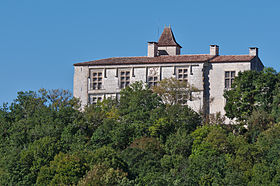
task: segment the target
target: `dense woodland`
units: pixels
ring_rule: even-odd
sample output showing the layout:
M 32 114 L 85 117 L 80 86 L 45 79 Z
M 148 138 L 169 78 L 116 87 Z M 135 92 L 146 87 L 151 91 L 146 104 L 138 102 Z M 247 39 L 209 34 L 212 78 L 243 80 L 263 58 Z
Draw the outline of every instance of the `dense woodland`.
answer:
M 17 97 L 12 103 L 3 105 L 0 110 L 0 185 L 280 185 L 280 73 L 268 68 L 261 72 L 247 71 L 239 74 L 235 80 L 234 87 L 225 93 L 227 104 L 225 108 L 229 118 L 234 118 L 238 124 L 225 126 L 223 117 L 218 114 L 214 116 L 207 116 L 194 112 L 187 106 L 180 104 L 176 101 L 176 93 L 178 84 L 173 84 L 173 88 L 167 89 L 166 85 L 172 86 L 172 82 L 160 84 L 157 89 L 148 89 L 141 83 L 136 83 L 122 90 L 120 100 L 105 100 L 95 105 L 90 105 L 83 111 L 79 111 L 79 101 L 72 97 L 68 91 L 58 90 L 41 90 L 37 92 L 19 92 Z M 161 92 L 157 93 L 160 88 Z

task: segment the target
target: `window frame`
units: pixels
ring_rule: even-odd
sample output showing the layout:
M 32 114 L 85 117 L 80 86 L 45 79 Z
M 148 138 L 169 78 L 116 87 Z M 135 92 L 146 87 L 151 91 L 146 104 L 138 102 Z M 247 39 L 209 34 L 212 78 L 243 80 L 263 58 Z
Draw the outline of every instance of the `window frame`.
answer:
M 176 79 L 180 81 L 185 81 L 187 84 L 189 81 L 189 67 L 177 67 L 176 70 Z
M 105 96 L 106 95 L 96 94 L 90 94 L 89 97 L 89 104 L 97 104 L 98 102 L 102 102 L 104 100 Z
M 236 71 L 234 70 L 226 70 L 224 73 L 224 88 L 227 89 L 231 89 L 234 82 L 234 80 L 236 76 Z
M 131 79 L 131 69 L 119 69 L 119 88 L 121 89 L 125 88 L 130 85 Z
M 153 86 L 156 86 L 159 82 L 161 80 L 160 77 L 160 67 L 150 67 L 148 70 L 147 80 L 147 84 L 149 88 Z
M 90 72 L 90 83 L 89 90 L 99 90 L 103 89 L 104 75 L 104 74 L 103 70 L 99 69 L 91 69 Z
M 189 76 L 191 72 L 190 66 L 179 66 L 177 67 L 176 68 L 176 78 L 178 81 L 182 81 L 186 83 L 187 84 L 189 84 Z M 192 95 L 191 92 L 187 93 L 189 92 L 183 90 L 175 96 L 177 96 L 177 103 L 181 104 L 182 105 L 187 105 L 188 101 L 192 101 L 191 96 Z

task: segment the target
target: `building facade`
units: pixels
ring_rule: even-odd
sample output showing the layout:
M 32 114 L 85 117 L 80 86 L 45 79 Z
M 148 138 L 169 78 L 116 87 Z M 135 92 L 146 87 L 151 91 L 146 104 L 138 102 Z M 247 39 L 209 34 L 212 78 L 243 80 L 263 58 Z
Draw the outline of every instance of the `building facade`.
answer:
M 215 45 L 210 45 L 210 49 L 209 54 L 189 55 L 181 55 L 180 51 L 182 47 L 177 43 L 170 27 L 166 27 L 157 42 L 148 42 L 148 53 L 146 57 L 121 57 L 109 58 L 79 63 L 74 64 L 74 97 L 80 98 L 82 106 L 83 107 L 89 104 L 95 103 L 99 100 L 110 97 L 114 98 L 118 96 L 122 88 L 137 81 L 142 81 L 151 86 L 155 86 L 161 80 L 165 78 L 175 78 L 179 80 L 188 82 L 192 86 L 200 91 L 193 92 L 191 96 L 195 98 L 187 101 L 187 103 L 194 111 L 201 111 L 207 114 L 214 114 L 219 112 L 224 115 L 225 98 L 223 96 L 225 90 L 230 89 L 235 77 L 240 71 L 253 70 L 261 71 L 264 67 L 258 56 L 258 48 L 249 48 L 249 53 L 246 55 L 219 55 L 219 46 Z

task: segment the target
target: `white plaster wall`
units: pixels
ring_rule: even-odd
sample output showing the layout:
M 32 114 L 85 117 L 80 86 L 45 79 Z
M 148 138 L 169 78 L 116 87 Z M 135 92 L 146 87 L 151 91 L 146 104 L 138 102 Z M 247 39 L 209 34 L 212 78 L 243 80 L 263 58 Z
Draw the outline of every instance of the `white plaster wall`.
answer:
M 173 75 L 174 71 L 174 67 L 170 66 L 168 67 L 162 67 L 162 77 L 161 75 L 162 79 L 168 78 L 172 78 L 171 77 L 175 78 L 175 75 Z
M 107 77 L 105 78 L 104 79 L 104 89 L 99 91 L 103 93 L 105 92 L 108 93 L 114 93 L 119 91 L 118 81 L 118 77 L 116 77 L 117 74 L 116 69 L 106 69 L 106 73 Z
M 202 63 L 196 66 L 190 66 L 189 71 L 189 81 L 190 85 L 195 87 L 200 90 L 203 90 L 203 65 Z
M 251 65 L 250 62 L 234 62 L 230 63 L 211 63 L 212 66 L 209 73 L 210 87 L 210 114 L 215 114 L 220 111 L 222 115 L 226 115 L 224 109 L 226 101 L 224 97 L 223 96 L 225 89 L 225 71 L 235 71 L 237 76 L 237 74 L 241 71 L 242 72 L 248 70 L 250 70 Z
M 192 95 L 192 101 L 188 101 L 187 104 L 187 105 L 195 111 L 198 112 L 202 112 L 203 106 L 203 91 L 199 91 L 201 92 L 193 92 Z
M 82 108 L 87 105 L 88 101 L 88 82 L 89 70 L 87 66 L 75 66 L 74 69 L 74 73 L 73 90 L 73 96 L 80 99 Z
M 134 77 L 131 77 L 131 84 L 132 84 L 137 81 L 142 81 L 144 84 L 146 81 L 146 68 L 144 67 L 140 67 L 138 68 L 134 68 Z

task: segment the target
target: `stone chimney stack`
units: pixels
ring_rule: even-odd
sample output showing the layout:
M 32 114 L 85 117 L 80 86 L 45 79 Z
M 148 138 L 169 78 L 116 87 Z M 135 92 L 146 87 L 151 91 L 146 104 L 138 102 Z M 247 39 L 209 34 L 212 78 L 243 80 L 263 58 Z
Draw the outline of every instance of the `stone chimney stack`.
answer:
M 156 57 L 158 53 L 158 43 L 156 42 L 148 42 L 148 57 Z
M 250 47 L 249 50 L 249 55 L 252 56 L 258 56 L 258 48 L 256 47 Z
M 218 56 L 219 54 L 219 46 L 217 45 L 210 45 L 210 55 Z

